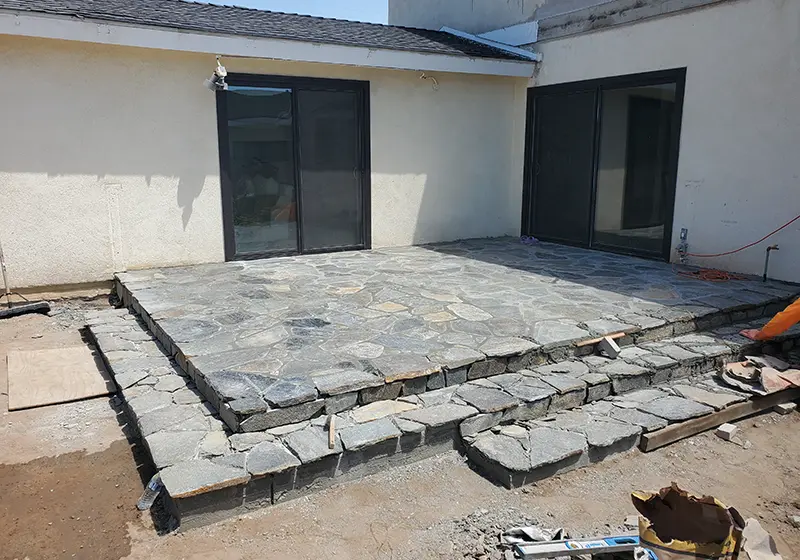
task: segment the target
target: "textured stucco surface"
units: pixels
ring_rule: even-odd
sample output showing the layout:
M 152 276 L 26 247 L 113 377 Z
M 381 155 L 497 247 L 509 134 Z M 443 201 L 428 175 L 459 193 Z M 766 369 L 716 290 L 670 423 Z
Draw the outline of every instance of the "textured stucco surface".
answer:
M 76 283 L 109 279 L 113 272 L 130 269 L 220 261 L 224 259 L 215 99 L 201 84 L 215 66 L 212 56 L 0 36 L 0 52 L 15 86 L 5 88 L 0 114 L 6 133 L 0 140 L 0 233 L 9 265 L 10 283 L 16 287 Z M 377 247 L 511 234 L 519 232 L 524 132 L 525 80 L 437 73 L 438 91 L 417 73 L 247 59 L 225 59 L 229 71 L 367 80 L 371 89 L 372 244 Z
M 621 27 L 537 44 L 544 57 L 536 84 L 544 85 L 673 68 L 686 67 L 687 71 L 673 232 L 673 248 L 678 244 L 681 227 L 689 230 L 689 251 L 696 253 L 719 253 L 753 242 L 800 213 L 800 160 L 797 156 L 800 135 L 800 3 L 777 0 L 741 0 Z M 800 281 L 800 224 L 796 223 L 771 239 L 781 250 L 771 256 L 770 275 L 776 279 Z M 755 274 L 763 272 L 765 245 L 727 257 L 690 261 L 696 264 Z

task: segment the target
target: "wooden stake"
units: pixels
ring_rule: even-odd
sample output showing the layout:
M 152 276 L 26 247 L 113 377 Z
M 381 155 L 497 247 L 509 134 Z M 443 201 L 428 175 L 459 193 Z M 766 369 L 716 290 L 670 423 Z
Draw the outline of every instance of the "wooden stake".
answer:
M 800 389 L 790 389 L 734 405 L 712 414 L 670 426 L 661 430 L 642 436 L 639 447 L 643 452 L 648 452 L 730 422 L 750 416 L 771 408 L 776 405 L 800 399 Z
M 329 449 L 334 449 L 335 447 L 336 432 L 335 431 L 335 415 L 330 415 L 328 422 L 328 441 Z

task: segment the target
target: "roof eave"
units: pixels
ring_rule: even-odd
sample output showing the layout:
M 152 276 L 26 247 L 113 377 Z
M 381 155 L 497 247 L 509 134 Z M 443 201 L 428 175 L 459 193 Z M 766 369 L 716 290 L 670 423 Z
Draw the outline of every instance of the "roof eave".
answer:
M 62 16 L 5 10 L 0 10 L 0 34 L 75 41 L 111 45 L 267 59 L 403 70 L 416 70 L 530 78 L 535 70 L 534 62 L 469 57 L 411 51 L 393 50 L 232 35 L 222 35 L 160 27 L 135 25 Z

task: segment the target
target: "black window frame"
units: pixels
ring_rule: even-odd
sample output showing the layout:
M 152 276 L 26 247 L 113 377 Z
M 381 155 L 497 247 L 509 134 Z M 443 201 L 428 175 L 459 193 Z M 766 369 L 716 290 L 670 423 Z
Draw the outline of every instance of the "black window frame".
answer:
M 225 81 L 232 86 L 292 89 L 292 103 L 294 144 L 294 171 L 298 220 L 296 249 L 237 254 L 234 231 L 233 184 L 230 172 L 231 167 L 227 109 L 224 91 L 216 91 L 216 104 L 224 245 L 225 261 L 242 261 L 305 254 L 314 254 L 371 249 L 371 171 L 370 106 L 370 82 L 366 81 L 241 73 L 229 73 Z M 302 211 L 301 190 L 301 161 L 299 151 L 299 130 L 298 99 L 297 90 L 352 92 L 357 93 L 359 105 L 356 117 L 359 155 L 362 162 L 359 178 L 362 205 L 361 244 L 320 249 L 303 250 L 303 234 L 300 216 Z
M 669 261 L 672 243 L 675 200 L 680 149 L 680 142 L 687 68 L 683 67 L 659 71 L 622 75 L 529 88 L 527 96 L 524 175 L 521 224 L 521 235 L 532 235 L 534 215 L 532 204 L 536 194 L 536 175 L 534 171 L 538 128 L 537 99 L 543 96 L 593 91 L 595 98 L 594 144 L 592 163 L 591 208 L 588 244 L 541 238 L 546 241 L 622 254 Z M 661 254 L 613 246 L 594 242 L 596 207 L 602 108 L 602 92 L 607 90 L 661 85 L 675 83 L 675 113 L 673 117 L 673 136 L 670 143 L 668 167 L 671 186 L 667 193 L 663 243 Z

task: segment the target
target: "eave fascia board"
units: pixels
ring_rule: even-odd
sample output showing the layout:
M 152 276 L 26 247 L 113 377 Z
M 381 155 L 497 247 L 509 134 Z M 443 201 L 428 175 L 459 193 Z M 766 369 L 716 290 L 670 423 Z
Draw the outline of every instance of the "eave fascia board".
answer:
M 164 50 L 212 54 L 227 56 L 402 70 L 431 71 L 528 78 L 534 73 L 533 64 L 523 61 L 475 58 L 394 50 L 292 41 L 288 40 L 212 34 L 146 26 L 140 26 L 92 20 L 0 10 L 0 34 Z

